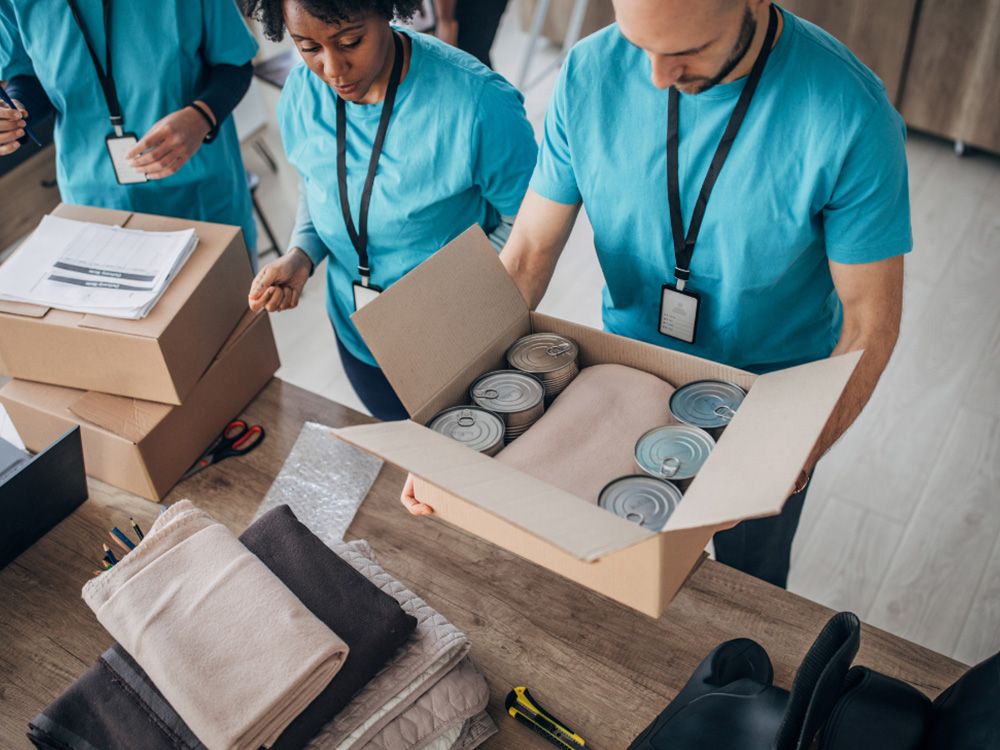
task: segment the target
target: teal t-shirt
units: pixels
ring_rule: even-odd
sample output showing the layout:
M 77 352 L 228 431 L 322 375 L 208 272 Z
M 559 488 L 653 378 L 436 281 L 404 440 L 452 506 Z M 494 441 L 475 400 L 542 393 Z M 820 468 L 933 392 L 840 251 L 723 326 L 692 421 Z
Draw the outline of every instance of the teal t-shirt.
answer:
M 697 339 L 692 346 L 658 332 L 662 284 L 674 282 L 674 255 L 667 198 L 666 154 L 667 92 L 652 85 L 649 58 L 613 25 L 576 44 L 564 65 L 547 114 L 539 160 L 531 182 L 533 191 L 564 205 L 583 202 L 594 231 L 595 245 L 606 283 L 603 293 L 603 319 L 606 330 L 759 373 L 828 356 L 837 342 L 843 314 L 827 262 L 861 265 L 908 252 L 912 247 L 905 152 L 905 125 L 888 101 L 882 83 L 841 44 L 815 26 L 783 11 L 785 24 L 709 202 L 693 258 L 688 289 L 701 295 Z M 708 167 L 746 79 L 680 97 L 679 179 L 685 233 Z
M 104 142 L 111 129 L 106 102 L 83 36 L 66 0 L 0 0 L 0 80 L 26 74 L 37 77 L 54 107 L 57 176 L 61 197 L 65 202 L 237 225 L 243 228 L 248 248 L 253 249 L 257 234 L 238 139 L 232 117 L 226 119 L 213 143 L 204 144 L 177 173 L 161 180 L 119 186 Z M 220 64 L 243 65 L 252 59 L 258 47 L 233 0 L 114 0 L 111 7 L 111 44 L 114 76 L 127 130 L 141 138 L 158 120 L 194 101 L 204 84 L 206 66 Z M 105 43 L 102 0 L 76 0 L 89 34 L 103 62 Z
M 525 116 L 522 97 L 508 82 L 468 55 L 426 35 L 406 32 L 410 36 L 412 50 L 408 72 L 400 84 L 375 179 L 368 216 L 369 254 L 373 284 L 385 289 L 474 223 L 491 232 L 501 217 L 517 214 L 535 164 L 537 149 L 532 129 Z M 301 247 L 317 264 L 327 257 L 328 311 L 338 336 L 353 356 L 374 365 L 374 359 L 350 319 L 354 309 L 352 283 L 358 279 L 358 257 L 348 235 L 340 205 L 336 163 L 336 93 L 303 64 L 292 70 L 279 100 L 278 119 L 287 157 L 301 175 L 308 220 L 301 215 L 289 245 Z M 361 105 L 347 102 L 347 178 L 350 208 L 357 227 L 363 185 L 383 104 Z

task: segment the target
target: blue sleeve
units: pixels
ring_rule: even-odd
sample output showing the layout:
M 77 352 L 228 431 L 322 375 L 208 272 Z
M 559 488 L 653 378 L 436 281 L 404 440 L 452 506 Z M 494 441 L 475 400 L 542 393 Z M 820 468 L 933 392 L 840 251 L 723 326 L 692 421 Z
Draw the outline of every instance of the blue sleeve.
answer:
M 35 72 L 30 58 L 23 44 L 19 27 L 13 6 L 10 0 L 0 0 L 0 80 L 9 80 L 18 76 L 34 76 Z
M 486 82 L 480 95 L 474 137 L 475 162 L 473 169 L 473 180 L 481 189 L 485 199 L 503 216 L 513 216 L 518 212 L 534 167 L 537 153 L 533 130 L 526 117 L 521 94 L 508 83 L 498 77 Z
M 831 198 L 822 211 L 828 259 L 845 264 L 860 264 L 874 262 L 909 252 L 912 248 L 907 167 L 905 149 L 905 126 L 900 116 L 887 101 L 880 101 L 855 136 L 838 175 Z
M 563 65 L 551 100 L 546 113 L 543 134 L 537 162 L 530 184 L 533 191 L 546 198 L 559 203 L 573 205 L 580 203 L 582 199 L 572 162 L 572 158 L 566 124 L 568 120 L 567 104 L 568 100 L 567 89 L 572 60 L 572 54 Z
M 234 0 L 203 0 L 203 39 L 202 56 L 207 65 L 225 64 L 239 66 L 246 64 L 255 56 L 258 46 Z
M 300 185 L 300 190 L 295 222 L 289 242 L 289 250 L 298 247 L 309 257 L 313 264 L 314 270 L 328 254 L 328 249 L 319 236 L 312 221 L 304 185 Z

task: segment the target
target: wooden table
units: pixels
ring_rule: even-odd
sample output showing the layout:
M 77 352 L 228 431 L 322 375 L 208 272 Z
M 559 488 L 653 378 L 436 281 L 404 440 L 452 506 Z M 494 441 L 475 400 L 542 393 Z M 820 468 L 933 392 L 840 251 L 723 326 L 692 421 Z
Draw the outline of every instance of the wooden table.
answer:
M 369 539 L 382 565 L 466 632 L 473 643 L 472 656 L 488 678 L 491 692 L 490 712 L 502 730 L 485 748 L 551 748 L 503 713 L 502 701 L 513 684 L 526 684 L 545 706 L 583 735 L 596 750 L 622 749 L 670 701 L 709 650 L 726 639 L 750 636 L 764 645 L 774 662 L 776 683 L 788 687 L 800 660 L 832 611 L 713 562 L 706 562 L 691 578 L 662 618 L 653 620 L 436 520 L 410 518 L 397 502 L 404 475 L 393 466 L 385 466 L 350 528 L 348 537 Z M 28 721 L 90 666 L 112 641 L 80 598 L 81 585 L 89 579 L 108 529 L 132 516 L 147 528 L 158 514 L 158 506 L 91 479 L 89 501 L 0 573 L 0 747 L 30 747 L 24 734 Z M 340 426 L 369 421 L 357 412 L 275 379 L 246 410 L 245 418 L 265 425 L 269 435 L 263 446 L 245 459 L 222 462 L 174 489 L 166 503 L 188 497 L 239 533 L 245 528 L 284 461 L 305 420 Z M 965 671 L 961 664 L 866 625 L 857 661 L 908 681 L 933 697 Z

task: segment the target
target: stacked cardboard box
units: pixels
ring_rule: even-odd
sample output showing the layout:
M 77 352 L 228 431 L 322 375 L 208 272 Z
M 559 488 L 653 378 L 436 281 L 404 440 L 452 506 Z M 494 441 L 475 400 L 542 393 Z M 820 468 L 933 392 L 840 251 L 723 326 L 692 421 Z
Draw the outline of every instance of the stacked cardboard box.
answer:
M 67 218 L 155 231 L 173 231 L 194 227 L 200 240 L 196 250 L 146 319 L 123 320 L 0 301 L 0 373 L 15 378 L 0 390 L 0 397 L 30 451 L 42 450 L 74 425 L 81 426 L 87 474 L 152 500 L 162 499 L 225 427 L 267 383 L 280 365 L 268 317 L 247 312 L 246 296 L 251 280 L 251 269 L 239 227 L 63 204 L 52 213 Z

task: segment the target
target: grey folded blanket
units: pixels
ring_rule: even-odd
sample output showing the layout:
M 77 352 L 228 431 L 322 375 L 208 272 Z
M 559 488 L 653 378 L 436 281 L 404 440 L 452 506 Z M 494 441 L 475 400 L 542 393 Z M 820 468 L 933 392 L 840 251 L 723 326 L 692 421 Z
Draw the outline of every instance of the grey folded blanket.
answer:
M 331 545 L 339 555 L 383 591 L 396 599 L 404 611 L 417 619 L 417 625 L 406 647 L 399 650 L 378 675 L 308 745 L 313 750 L 351 750 L 355 748 L 370 750 L 395 750 L 399 748 L 429 748 L 434 741 L 458 725 L 473 720 L 470 732 L 464 732 L 451 748 L 467 750 L 480 744 L 497 730 L 488 717 L 480 716 L 488 701 L 488 691 L 485 681 L 468 659 L 469 643 L 467 637 L 419 597 L 382 569 L 374 559 L 374 553 L 366 541 Z M 412 738 L 415 744 L 404 744 Z

